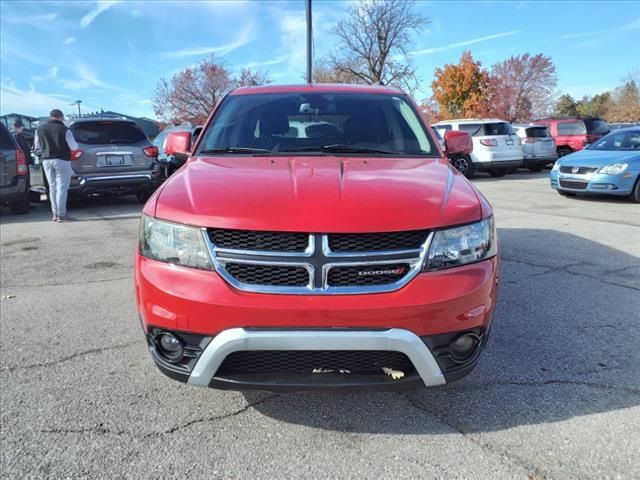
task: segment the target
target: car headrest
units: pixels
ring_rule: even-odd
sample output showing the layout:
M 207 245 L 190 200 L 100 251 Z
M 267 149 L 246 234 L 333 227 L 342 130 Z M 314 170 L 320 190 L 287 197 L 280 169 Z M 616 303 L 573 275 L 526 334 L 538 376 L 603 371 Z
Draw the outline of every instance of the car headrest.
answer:
M 285 134 L 289 132 L 289 123 L 287 115 L 283 112 L 279 111 L 266 111 L 260 118 L 260 131 L 261 135 Z

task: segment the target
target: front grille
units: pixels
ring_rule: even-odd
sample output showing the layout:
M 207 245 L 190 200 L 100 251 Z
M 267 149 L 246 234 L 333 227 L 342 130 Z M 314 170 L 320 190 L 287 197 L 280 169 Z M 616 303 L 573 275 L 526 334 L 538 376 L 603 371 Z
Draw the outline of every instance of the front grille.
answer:
M 254 292 L 292 294 L 334 294 L 379 293 L 397 290 L 405 285 L 418 274 L 423 261 L 430 232 L 426 230 L 356 234 L 352 233 L 333 233 L 329 234 L 284 232 L 271 232 L 213 229 L 208 229 L 208 237 L 216 271 L 229 283 L 238 289 Z
M 360 265 L 356 266 L 338 266 L 334 267 L 329 271 L 328 278 L 328 285 L 338 287 L 367 286 L 391 284 L 401 279 L 408 271 L 410 266 L 404 263 L 402 264 Z
M 262 265 L 238 263 L 226 263 L 225 270 L 241 283 L 252 285 L 304 287 L 309 284 L 309 274 L 305 267 L 273 265 Z
M 586 174 L 595 172 L 599 168 L 585 167 L 578 167 L 578 171 L 574 172 L 573 169 L 577 167 L 568 166 L 561 166 L 560 168 L 560 172 L 564 173 L 581 174 Z
M 577 190 L 583 190 L 587 188 L 588 184 L 588 182 L 579 181 L 565 180 L 562 179 L 558 182 L 560 183 L 560 187 L 565 188 Z
M 416 231 L 394 232 L 375 233 L 347 234 L 329 234 L 328 241 L 331 251 L 339 253 L 352 252 L 381 251 L 415 249 L 419 249 L 426 239 L 428 232 L 423 230 Z
M 309 241 L 309 235 L 305 233 L 291 232 L 277 232 L 240 230 L 210 229 L 209 234 L 211 240 L 216 246 L 220 248 L 240 250 L 256 250 L 276 252 L 303 252 L 307 249 Z
M 281 351 L 239 351 L 229 354 L 216 372 L 216 376 L 222 376 L 236 374 L 267 373 L 312 373 L 320 368 L 323 373 L 337 373 L 341 370 L 354 374 L 383 374 L 382 369 L 384 367 L 403 371 L 406 375 L 414 371 L 414 367 L 408 357 L 401 352 L 385 351 L 350 351 L 312 350 L 306 351 L 285 350 Z

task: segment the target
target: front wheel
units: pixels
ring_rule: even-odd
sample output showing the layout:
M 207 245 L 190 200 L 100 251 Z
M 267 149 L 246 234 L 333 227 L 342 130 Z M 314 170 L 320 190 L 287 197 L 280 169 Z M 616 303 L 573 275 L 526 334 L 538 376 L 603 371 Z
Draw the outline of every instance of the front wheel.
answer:
M 496 178 L 503 177 L 508 173 L 507 169 L 489 169 L 488 171 L 491 176 Z
M 570 154 L 574 152 L 569 148 L 560 148 L 557 150 L 558 156 L 558 157 L 562 157 Z
M 462 174 L 469 179 L 473 178 L 475 174 L 475 166 L 471 159 L 468 155 L 462 155 L 454 157 L 449 162 Z
M 640 176 L 639 176 L 635 183 L 634 187 L 631 194 L 628 197 L 631 202 L 636 203 L 640 203 Z

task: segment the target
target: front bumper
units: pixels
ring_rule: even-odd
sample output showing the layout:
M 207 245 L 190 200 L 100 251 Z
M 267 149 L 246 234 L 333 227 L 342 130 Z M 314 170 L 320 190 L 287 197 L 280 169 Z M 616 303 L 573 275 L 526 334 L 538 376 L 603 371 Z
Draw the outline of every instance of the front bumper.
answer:
M 625 196 L 631 194 L 635 183 L 638 177 L 638 173 L 626 171 L 616 175 L 600 174 L 596 173 L 579 175 L 580 174 L 567 174 L 552 170 L 550 177 L 550 183 L 552 188 L 559 190 L 575 193 L 600 194 L 604 194 Z
M 436 385 L 459 378 L 470 372 L 478 357 L 470 363 L 451 365 L 446 362 L 446 345 L 461 332 L 476 331 L 480 338 L 486 338 L 498 294 L 498 257 L 470 265 L 436 272 L 422 273 L 398 291 L 378 294 L 326 296 L 300 295 L 274 295 L 243 292 L 232 288 L 217 273 L 170 265 L 136 255 L 136 294 L 138 308 L 146 334 L 150 334 L 157 329 L 182 335 L 199 336 L 193 347 L 202 351 L 183 365 L 171 365 L 163 361 L 152 340 L 148 341 L 152 356 L 162 371 L 173 378 L 193 384 L 230 389 L 256 389 L 272 391 L 394 389 L 420 385 Z M 301 377 L 266 375 L 238 378 L 220 377 L 216 371 L 228 353 L 237 350 L 283 350 L 392 350 L 405 353 L 415 367 L 415 372 L 400 380 L 393 380 L 384 375 L 377 379 L 318 375 Z

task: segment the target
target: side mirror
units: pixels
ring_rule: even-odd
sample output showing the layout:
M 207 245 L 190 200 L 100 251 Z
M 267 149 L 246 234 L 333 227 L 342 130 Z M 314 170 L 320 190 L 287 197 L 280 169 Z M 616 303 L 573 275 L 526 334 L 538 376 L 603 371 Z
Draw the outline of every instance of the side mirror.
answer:
M 471 135 L 468 132 L 451 130 L 446 132 L 444 136 L 446 155 L 463 154 L 470 154 L 473 150 L 473 144 Z
M 187 156 L 190 154 L 191 146 L 191 133 L 187 131 L 180 132 L 171 132 L 167 137 L 165 145 L 165 150 L 167 155 L 178 155 Z

